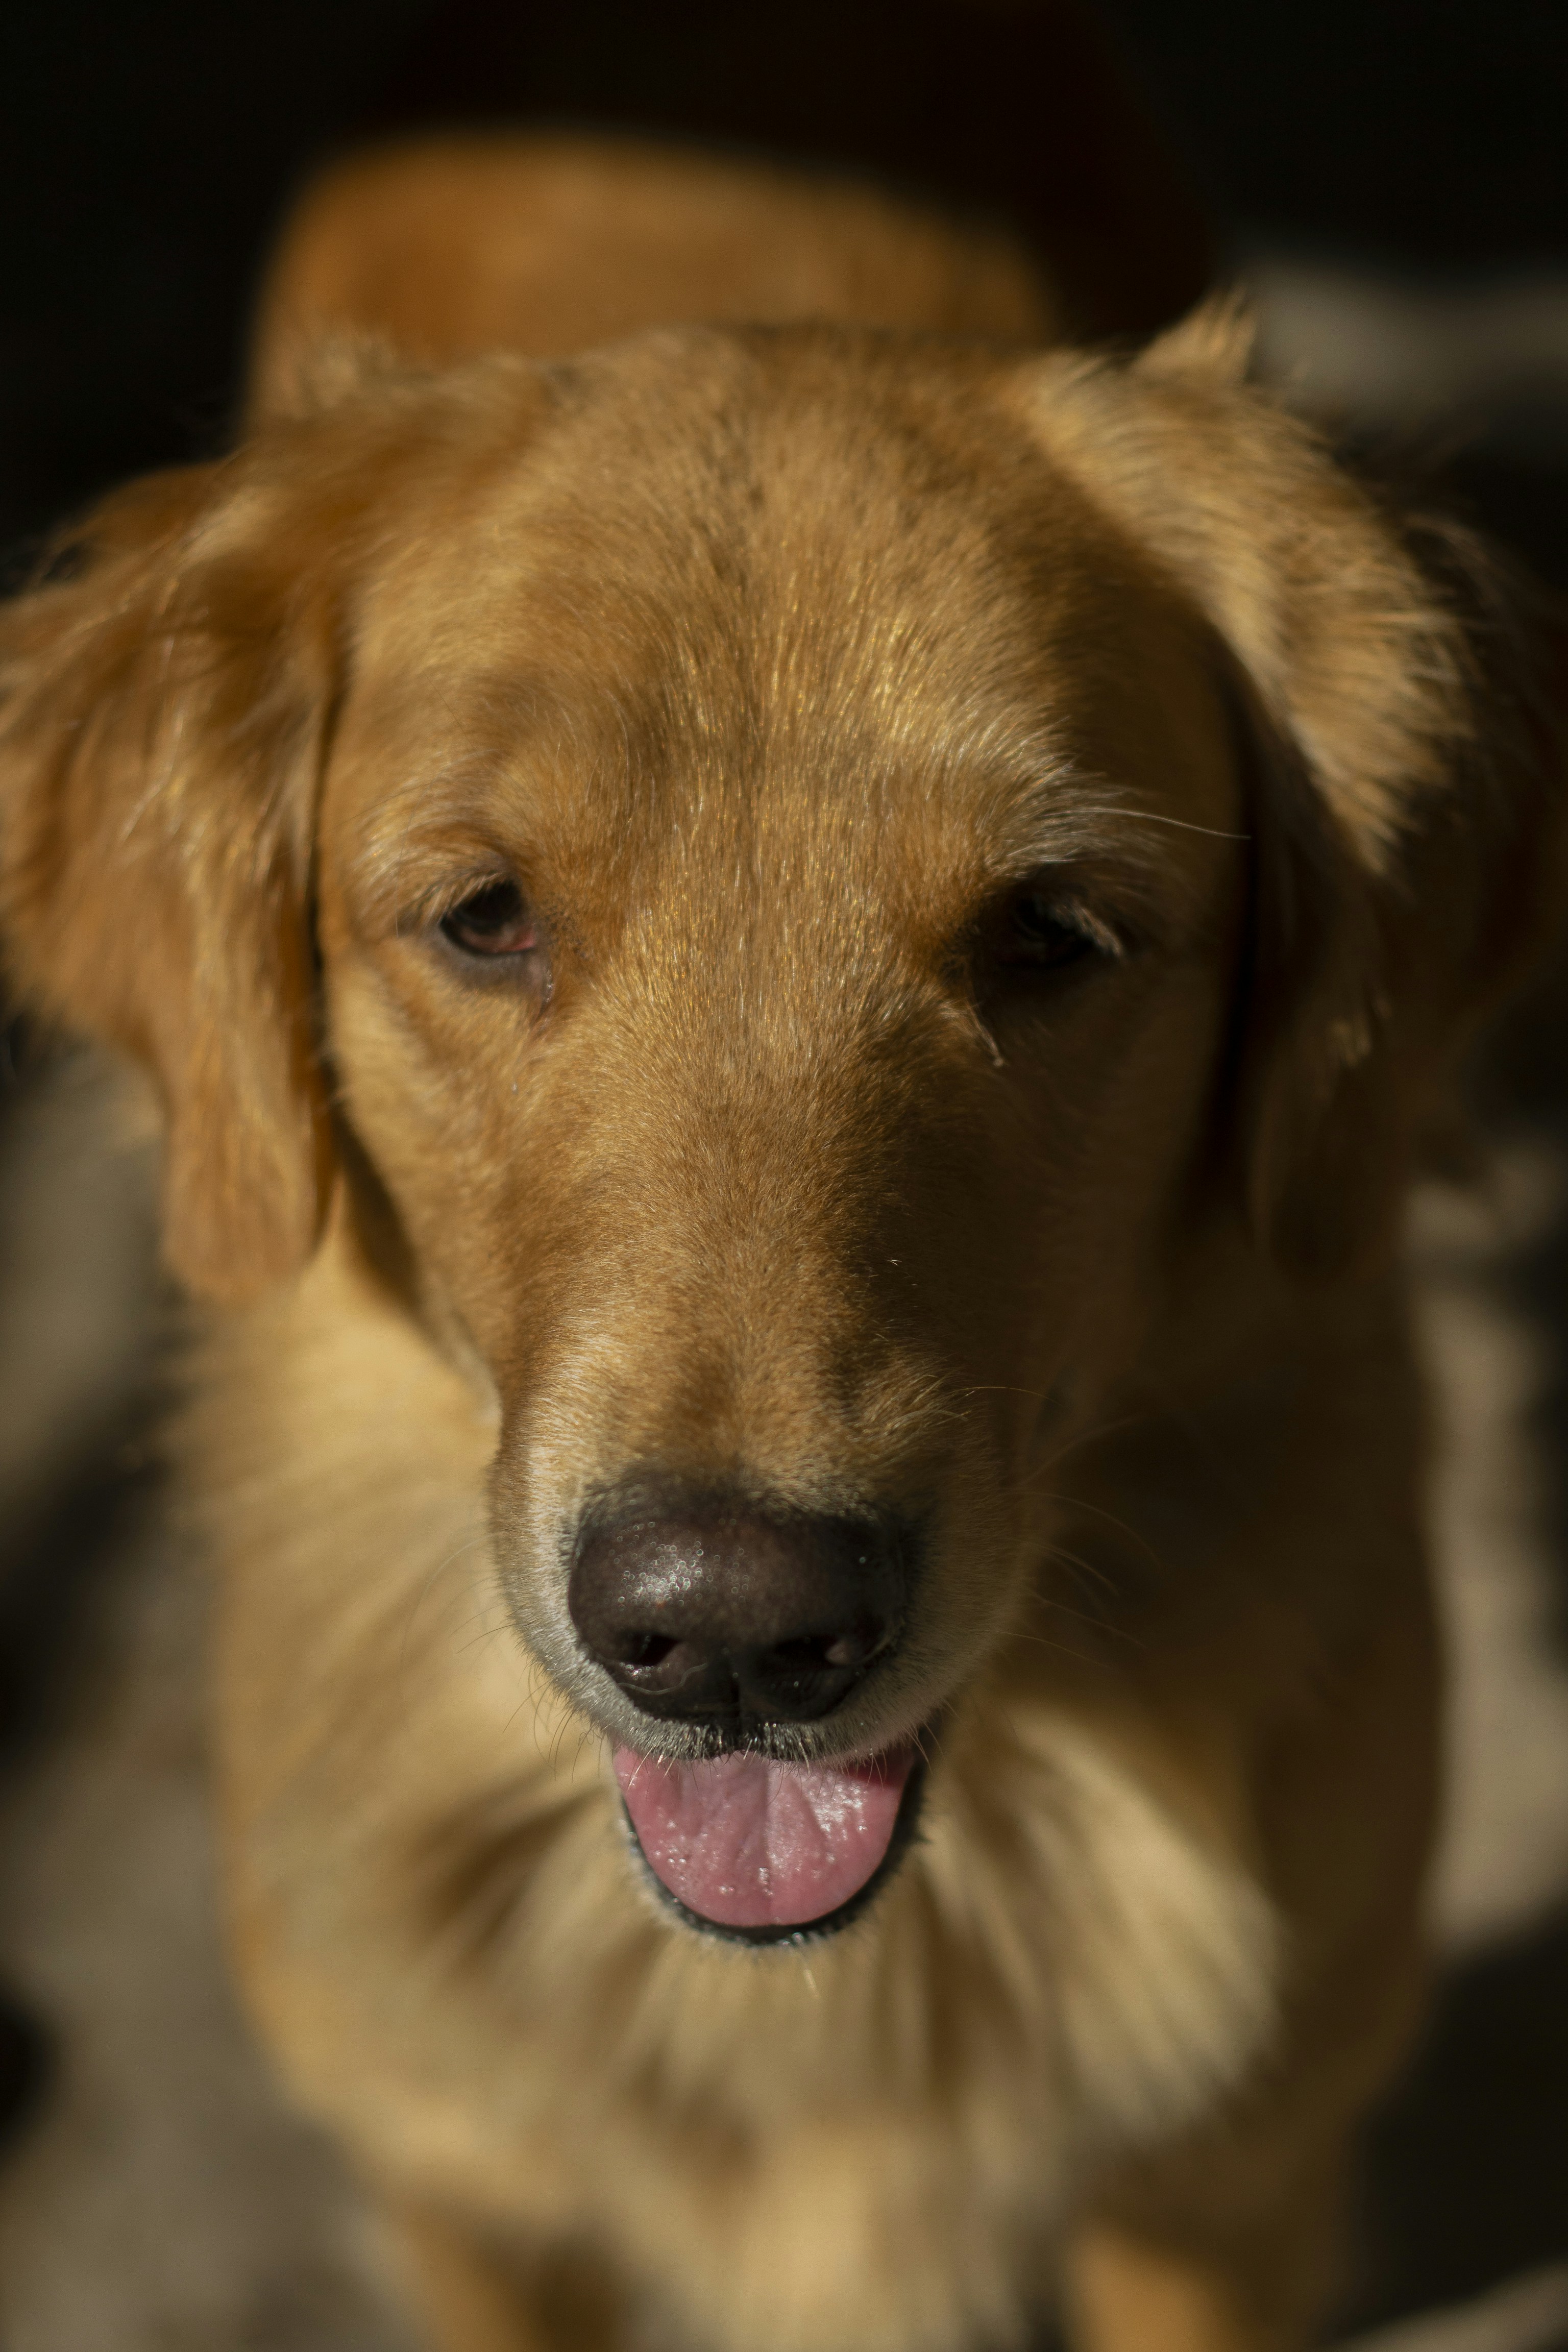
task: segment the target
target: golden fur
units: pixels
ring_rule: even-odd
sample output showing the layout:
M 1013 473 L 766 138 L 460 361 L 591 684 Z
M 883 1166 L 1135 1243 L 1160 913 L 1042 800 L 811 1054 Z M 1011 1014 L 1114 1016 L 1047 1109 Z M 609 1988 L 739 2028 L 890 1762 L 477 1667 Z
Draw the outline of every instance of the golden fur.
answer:
M 1245 378 L 1245 336 L 1213 310 L 1129 362 L 1024 349 L 1051 313 L 1017 257 L 861 195 L 647 153 L 554 144 L 377 158 L 307 200 L 267 293 L 253 431 L 233 456 L 110 500 L 66 571 L 5 616 L 5 916 L 16 972 L 43 1003 L 148 1065 L 167 1107 L 167 1255 L 195 1292 L 226 1303 L 192 1412 L 192 1452 L 226 1585 L 218 1718 L 233 1947 L 256 2016 L 302 2105 L 333 2126 L 402 2219 L 416 2290 L 447 2351 L 968 2352 L 1018 2344 L 1059 2290 L 1089 2352 L 1252 2352 L 1300 2345 L 1324 2289 L 1346 2134 L 1401 2048 L 1416 1995 L 1437 1682 L 1423 1557 L 1422 1421 L 1393 1241 L 1413 1153 L 1466 1026 L 1508 981 L 1554 905 L 1554 798 L 1458 548 L 1403 529 Z M 752 1953 L 698 1938 L 652 1903 L 626 1854 L 604 1736 L 634 1737 L 571 1633 L 562 1564 L 583 1502 L 628 1469 L 751 1481 L 810 1507 L 919 1503 L 931 1547 L 900 1667 L 801 1748 L 843 1756 L 937 1727 L 921 1840 L 863 1922 L 820 1946 Z M 435 927 L 478 881 L 518 874 L 552 941 L 548 1000 L 457 974 Z M 1100 944 L 1087 968 L 1020 988 L 991 951 L 1009 891 L 1045 875 Z M 323 323 L 400 338 L 416 364 L 350 344 L 306 363 Z M 684 242 L 727 202 L 747 235 Z

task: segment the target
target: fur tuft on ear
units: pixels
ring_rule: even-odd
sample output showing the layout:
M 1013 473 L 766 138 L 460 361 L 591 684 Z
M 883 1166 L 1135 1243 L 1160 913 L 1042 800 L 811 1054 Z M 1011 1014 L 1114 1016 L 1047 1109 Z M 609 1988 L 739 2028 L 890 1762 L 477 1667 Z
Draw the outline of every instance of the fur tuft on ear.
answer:
M 1147 376 L 1175 378 L 1193 373 L 1215 381 L 1240 383 L 1248 376 L 1257 341 L 1257 322 L 1248 298 L 1239 288 L 1215 293 L 1145 348 L 1138 362 L 1139 370 Z
M 344 326 L 288 344 L 284 362 L 270 360 L 266 369 L 258 368 L 248 421 L 252 430 L 292 419 L 308 419 L 335 409 L 360 394 L 403 390 L 428 383 L 431 372 L 417 367 L 379 331 Z
M 1532 632 L 1498 568 L 1465 532 L 1398 516 L 1337 464 L 1319 435 L 1242 380 L 1247 352 L 1235 310 L 1210 306 L 1127 365 L 1056 359 L 1032 368 L 1024 393 L 1036 438 L 1213 626 L 1242 713 L 1254 813 L 1253 947 L 1237 1062 L 1248 1215 L 1260 1238 L 1297 1271 L 1323 1278 L 1373 1261 L 1391 1245 L 1414 1156 L 1470 1028 L 1526 971 L 1560 920 L 1565 901 L 1563 738 L 1532 683 Z

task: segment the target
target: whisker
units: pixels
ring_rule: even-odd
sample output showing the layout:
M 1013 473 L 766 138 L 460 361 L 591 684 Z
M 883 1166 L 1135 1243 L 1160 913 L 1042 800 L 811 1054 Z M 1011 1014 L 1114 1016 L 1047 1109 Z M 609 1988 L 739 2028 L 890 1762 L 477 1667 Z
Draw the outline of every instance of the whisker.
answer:
M 482 1534 L 469 1538 L 433 1566 L 420 1580 L 416 1590 L 410 1599 L 399 1642 L 396 1673 L 400 1698 L 405 1709 L 405 1727 L 412 1724 L 407 1710 L 406 1685 L 408 1667 L 408 1652 L 418 1615 L 436 1582 L 459 1559 L 480 1546 L 486 1540 Z
M 1083 1511 L 1100 1518 L 1126 1537 L 1143 1552 L 1152 1566 L 1163 1572 L 1166 1564 L 1150 1540 L 1137 1529 L 1105 1507 L 1093 1504 L 1079 1496 L 1066 1493 L 1049 1493 L 1041 1499 L 1056 1502 L 1069 1509 Z
M 1049 1560 L 1062 1562 L 1102 1587 L 1112 1596 L 1120 1595 L 1120 1585 L 1108 1570 L 1058 1545 L 1052 1544 L 1046 1555 Z M 1059 1605 L 1053 1595 L 1047 1605 Z
M 1163 813 L 1120 806 L 1113 803 L 1073 809 L 1073 817 L 1110 816 L 1121 820 L 1164 825 L 1208 837 L 1241 845 L 1250 844 L 1253 836 L 1249 834 L 1208 826 Z
M 1052 1453 L 1029 1474 L 1030 1478 L 1042 1475 L 1081 1448 L 1140 1425 L 1153 1417 L 1148 1411 L 1126 1413 L 1116 1419 L 1099 1423 L 1062 1441 Z

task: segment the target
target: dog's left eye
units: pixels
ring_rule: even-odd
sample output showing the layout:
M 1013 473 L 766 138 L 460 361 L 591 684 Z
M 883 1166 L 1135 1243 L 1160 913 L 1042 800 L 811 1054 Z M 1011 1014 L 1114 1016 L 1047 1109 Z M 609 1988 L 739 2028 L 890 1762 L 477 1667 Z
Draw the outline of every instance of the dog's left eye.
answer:
M 1005 966 L 1026 970 L 1058 970 L 1106 951 L 1110 944 L 1077 910 L 1041 890 L 1028 889 L 1016 892 L 1007 904 L 995 942 L 996 959 Z
M 521 956 L 539 948 L 539 929 L 517 884 L 510 879 L 499 879 L 474 892 L 443 919 L 439 927 L 444 938 L 467 955 L 489 958 Z

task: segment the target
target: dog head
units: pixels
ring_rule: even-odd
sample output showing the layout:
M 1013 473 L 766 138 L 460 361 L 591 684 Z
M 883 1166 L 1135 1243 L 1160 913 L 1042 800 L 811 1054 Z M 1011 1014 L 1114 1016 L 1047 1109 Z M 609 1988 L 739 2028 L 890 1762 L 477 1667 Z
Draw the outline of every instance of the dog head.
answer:
M 847 1916 L 895 1852 L 919 1735 L 1005 1636 L 1044 1556 L 1039 1471 L 1171 1317 L 1194 1312 L 1205 1266 L 1251 1253 L 1257 1297 L 1350 1275 L 1385 1250 L 1419 1125 L 1465 1024 L 1505 980 L 1545 908 L 1549 793 L 1447 577 L 1295 425 L 1243 385 L 1233 336 L 1210 318 L 1123 365 L 825 329 L 659 333 L 559 368 L 499 361 L 427 380 L 367 365 L 226 461 L 133 489 L 90 523 L 74 572 L 21 601 L 5 620 L 5 911 L 16 973 L 47 1005 L 146 1062 L 168 1106 L 167 1252 L 194 1289 L 234 1300 L 290 1276 L 330 1213 L 500 1406 L 490 1505 L 496 1569 L 521 1637 L 617 1749 L 628 1806 L 658 1877 L 700 1921 L 768 1936 Z

